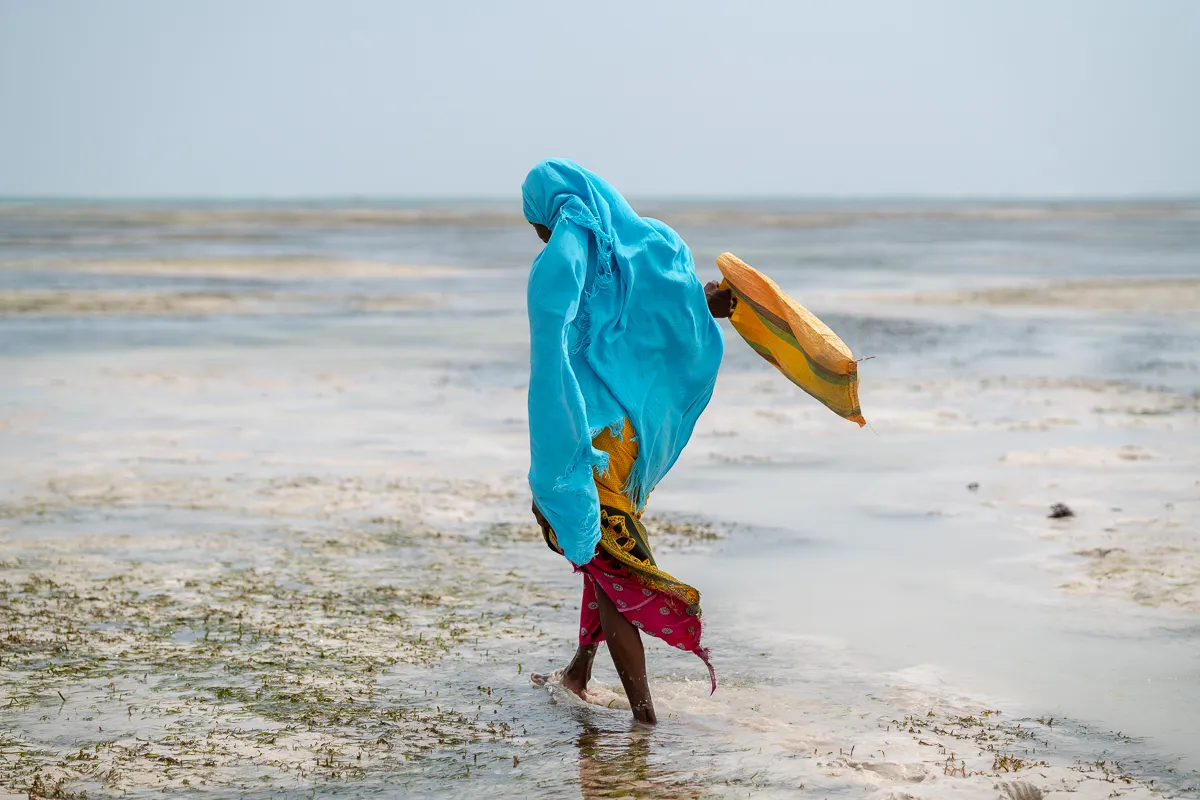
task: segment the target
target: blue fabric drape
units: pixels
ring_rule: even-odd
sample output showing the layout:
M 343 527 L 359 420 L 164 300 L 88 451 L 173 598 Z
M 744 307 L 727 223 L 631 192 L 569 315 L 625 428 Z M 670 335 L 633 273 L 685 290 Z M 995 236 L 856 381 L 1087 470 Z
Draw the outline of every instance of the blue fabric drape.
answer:
M 608 456 L 592 447 L 592 437 L 628 417 L 638 438 L 639 454 L 625 492 L 639 508 L 679 456 L 710 399 L 723 353 L 723 335 L 710 313 L 687 246 L 672 229 L 660 221 L 639 217 L 616 190 L 596 175 L 565 159 L 541 161 L 529 174 L 522 187 L 525 219 L 552 229 L 552 237 L 531 268 L 528 291 L 531 349 L 531 370 L 528 401 L 531 455 L 529 479 L 535 502 L 555 530 L 560 545 L 573 564 L 590 562 L 600 537 L 598 500 L 592 470 L 605 470 Z

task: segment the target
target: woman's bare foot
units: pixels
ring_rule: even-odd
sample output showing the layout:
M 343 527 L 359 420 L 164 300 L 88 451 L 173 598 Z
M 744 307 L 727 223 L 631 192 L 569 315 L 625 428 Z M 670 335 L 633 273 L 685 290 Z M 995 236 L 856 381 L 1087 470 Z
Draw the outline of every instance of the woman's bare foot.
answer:
M 593 661 L 597 650 L 597 644 L 588 646 L 580 646 L 566 670 L 559 671 L 546 675 L 535 673 L 530 674 L 530 682 L 536 686 L 544 686 L 548 683 L 556 681 L 565 688 L 586 701 L 586 688 L 590 680 Z
M 590 681 L 593 662 L 598 645 L 579 646 L 571 662 L 563 673 L 561 682 L 563 686 L 577 695 L 582 699 L 586 700 L 586 687 Z

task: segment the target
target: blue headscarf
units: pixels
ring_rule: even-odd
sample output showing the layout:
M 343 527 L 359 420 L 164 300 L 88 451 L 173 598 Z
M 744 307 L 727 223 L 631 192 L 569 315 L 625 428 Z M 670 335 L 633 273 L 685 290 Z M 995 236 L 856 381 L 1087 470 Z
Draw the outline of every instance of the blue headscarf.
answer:
M 552 229 L 552 237 L 531 268 L 528 290 L 531 348 L 531 371 L 528 402 L 531 451 L 530 484 L 536 505 L 551 524 L 566 557 L 579 566 L 591 561 L 599 540 L 599 501 L 592 471 L 607 469 L 607 454 L 592 448 L 592 438 L 607 427 L 616 432 L 628 417 L 638 438 L 639 452 L 625 492 L 638 509 L 678 457 L 710 399 L 723 353 L 723 335 L 710 313 L 687 246 L 672 229 L 660 221 L 639 217 L 614 187 L 571 161 L 556 159 L 541 162 L 529 174 L 522 187 L 525 218 Z

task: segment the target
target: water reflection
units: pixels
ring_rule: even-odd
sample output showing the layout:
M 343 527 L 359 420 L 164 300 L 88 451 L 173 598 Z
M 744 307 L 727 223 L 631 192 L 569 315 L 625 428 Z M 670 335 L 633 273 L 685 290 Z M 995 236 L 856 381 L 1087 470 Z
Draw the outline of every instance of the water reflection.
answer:
M 678 798 L 696 798 L 704 793 L 704 786 L 695 780 L 697 773 L 685 775 L 662 762 L 662 756 L 652 756 L 652 741 L 661 732 L 635 723 L 629 728 L 618 730 L 600 728 L 590 723 L 585 723 L 578 737 L 580 787 L 584 799 L 634 797 L 664 800 Z

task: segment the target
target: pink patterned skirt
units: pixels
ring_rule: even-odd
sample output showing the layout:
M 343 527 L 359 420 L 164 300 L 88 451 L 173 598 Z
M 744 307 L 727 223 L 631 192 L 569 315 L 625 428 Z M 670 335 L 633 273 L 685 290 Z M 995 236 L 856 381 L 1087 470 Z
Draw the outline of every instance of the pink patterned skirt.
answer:
M 709 672 L 712 694 L 717 689 L 716 671 L 711 663 L 709 650 L 701 646 L 702 622 L 698 613 L 692 613 L 683 601 L 666 593 L 642 586 L 623 565 L 599 549 L 597 556 L 583 567 L 575 567 L 575 571 L 584 575 L 580 617 L 579 642 L 581 646 L 594 645 L 604 640 L 596 591 L 603 591 L 623 615 L 638 629 L 660 639 L 672 647 L 694 653 L 703 661 Z

